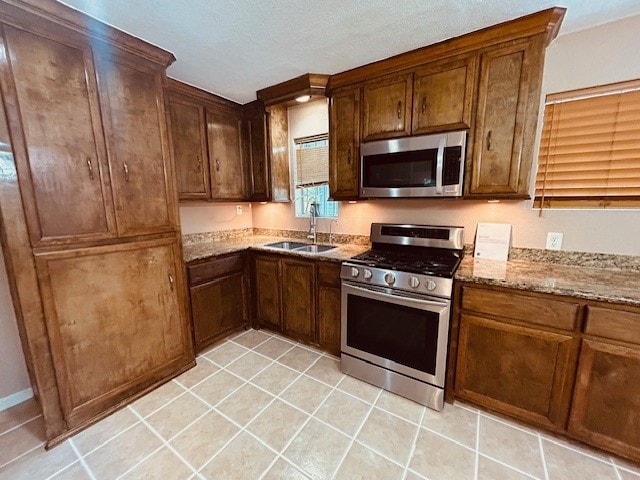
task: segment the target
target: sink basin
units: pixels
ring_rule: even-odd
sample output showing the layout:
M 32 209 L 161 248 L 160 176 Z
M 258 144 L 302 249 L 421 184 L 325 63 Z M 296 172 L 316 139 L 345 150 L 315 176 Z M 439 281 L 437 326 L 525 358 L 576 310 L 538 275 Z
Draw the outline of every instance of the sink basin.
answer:
M 328 245 L 324 245 L 312 244 L 311 245 L 307 245 L 303 247 L 297 248 L 294 250 L 299 251 L 303 251 L 311 253 L 319 253 L 334 249 L 336 247 Z
M 290 250 L 299 249 L 297 248 L 309 246 L 309 244 L 304 243 L 300 242 L 284 241 L 280 241 L 282 242 L 278 242 L 267 244 L 265 245 L 268 247 L 278 248 Z

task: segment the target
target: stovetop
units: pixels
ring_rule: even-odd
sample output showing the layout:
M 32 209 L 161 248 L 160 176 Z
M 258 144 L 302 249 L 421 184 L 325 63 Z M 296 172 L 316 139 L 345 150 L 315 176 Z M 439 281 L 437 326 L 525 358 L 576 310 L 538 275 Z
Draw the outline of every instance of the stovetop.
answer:
M 463 257 L 463 251 L 442 249 L 411 247 L 406 246 L 402 247 L 392 248 L 375 248 L 352 258 L 348 262 L 384 269 L 408 272 L 447 278 L 452 278 Z

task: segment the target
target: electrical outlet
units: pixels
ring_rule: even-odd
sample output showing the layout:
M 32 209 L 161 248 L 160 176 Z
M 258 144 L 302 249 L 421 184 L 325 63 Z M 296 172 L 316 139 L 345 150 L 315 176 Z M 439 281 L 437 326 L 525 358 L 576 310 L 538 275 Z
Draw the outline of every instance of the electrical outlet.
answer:
M 546 249 L 553 250 L 560 250 L 562 245 L 563 233 L 552 232 L 548 232 L 546 243 Z
M 242 215 L 243 213 L 243 207 L 241 205 L 237 205 L 236 207 L 236 211 L 237 215 Z

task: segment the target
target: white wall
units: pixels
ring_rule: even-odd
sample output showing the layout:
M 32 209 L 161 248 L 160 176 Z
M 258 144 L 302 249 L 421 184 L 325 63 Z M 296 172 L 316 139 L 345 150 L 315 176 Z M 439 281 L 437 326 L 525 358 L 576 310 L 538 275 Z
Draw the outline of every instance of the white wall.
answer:
M 248 228 L 252 228 L 252 204 L 244 202 L 230 203 L 211 203 L 199 202 L 194 204 L 186 203 L 181 203 L 179 209 L 182 234 L 200 233 L 205 232 Z M 242 214 L 238 214 L 236 208 L 238 205 L 242 207 Z
M 368 234 L 370 222 L 377 221 L 427 223 L 465 226 L 468 243 L 472 240 L 477 222 L 511 223 L 514 228 L 513 245 L 519 247 L 544 248 L 547 232 L 564 232 L 563 250 L 640 255 L 640 210 L 545 210 L 542 215 L 531 209 L 532 201 L 504 201 L 497 203 L 461 200 L 376 200 L 352 204 L 341 202 L 338 222 L 334 230 L 341 233 Z M 547 93 L 640 78 L 640 58 L 635 51 L 640 43 L 640 15 L 621 20 L 557 38 L 547 49 L 541 103 Z M 254 227 L 294 229 L 306 228 L 306 222 L 301 219 L 294 220 L 291 207 L 270 204 L 253 206 L 253 223 Z M 319 220 L 320 231 L 328 229 L 328 221 Z M 303 121 L 297 114 L 290 114 L 290 120 Z M 315 120 L 310 120 L 309 125 L 315 124 Z

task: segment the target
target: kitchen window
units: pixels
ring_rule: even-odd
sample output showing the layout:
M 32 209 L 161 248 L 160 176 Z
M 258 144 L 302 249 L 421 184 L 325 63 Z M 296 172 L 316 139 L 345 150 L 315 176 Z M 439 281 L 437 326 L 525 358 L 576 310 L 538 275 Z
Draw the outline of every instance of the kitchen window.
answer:
M 296 217 L 308 217 L 311 203 L 315 203 L 317 207 L 316 213 L 318 217 L 327 217 L 336 218 L 338 214 L 338 203 L 329 200 L 328 174 L 328 133 L 314 136 L 294 139 L 295 148 L 294 153 L 295 158 L 294 165 L 295 211 Z
M 640 79 L 626 82 L 548 95 L 546 98 L 542 134 L 539 153 L 534 206 L 542 208 L 605 208 L 640 207 Z

